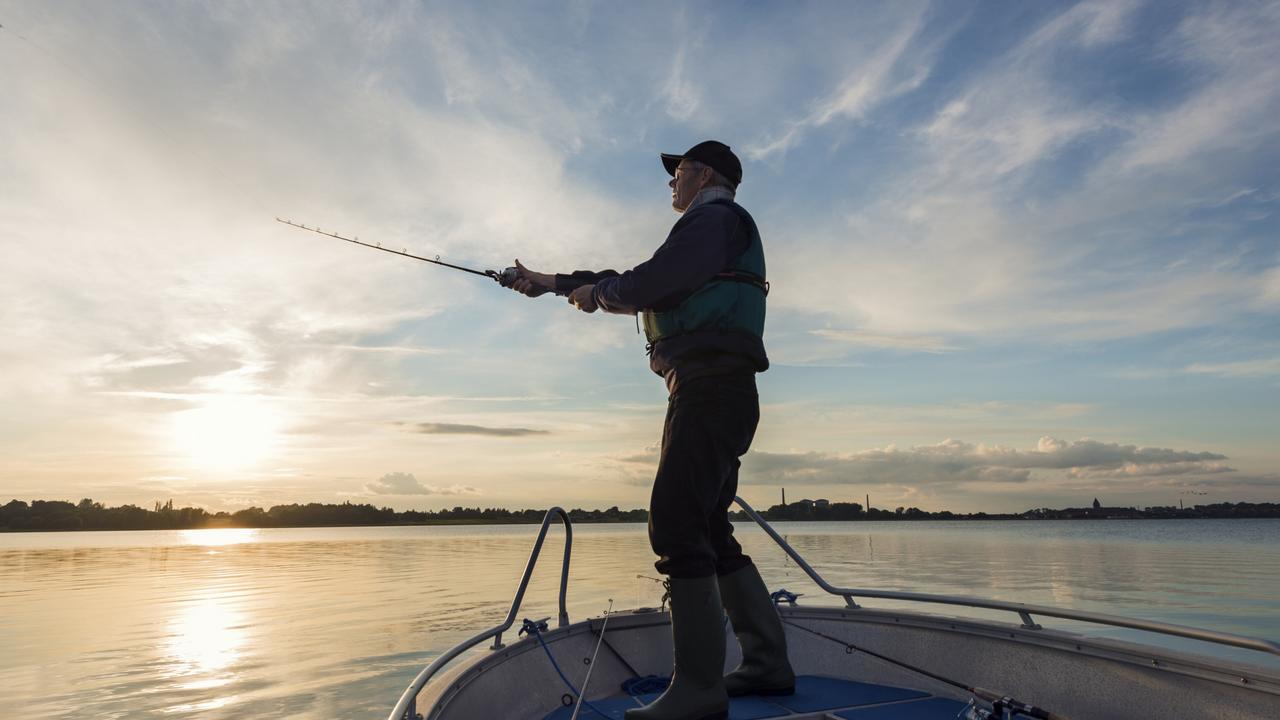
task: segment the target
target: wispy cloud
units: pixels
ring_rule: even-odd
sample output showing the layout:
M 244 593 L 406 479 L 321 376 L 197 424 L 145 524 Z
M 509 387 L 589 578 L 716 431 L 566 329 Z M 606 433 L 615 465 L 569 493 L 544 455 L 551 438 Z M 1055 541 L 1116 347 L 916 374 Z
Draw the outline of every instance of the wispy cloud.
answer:
M 1280 69 L 1274 61 L 1275 31 L 1280 24 L 1280 8 L 1271 3 L 1239 4 L 1221 3 L 1206 6 L 1187 16 L 1172 35 L 1164 39 L 1161 50 L 1173 61 L 1196 64 L 1203 75 L 1202 85 L 1179 105 L 1167 111 L 1139 116 L 1132 143 L 1118 161 L 1127 168 L 1169 167 L 1196 154 L 1250 146 L 1274 136 L 1267 121 L 1280 112 Z
M 517 437 L 549 434 L 550 431 L 517 427 L 488 427 L 476 425 L 448 423 L 424 423 L 415 423 L 411 426 L 413 432 L 425 434 L 458 435 L 475 435 L 497 437 Z
M 904 69 L 903 59 L 920 29 L 923 17 L 923 9 L 908 17 L 883 43 L 871 49 L 861 63 L 849 72 L 839 87 L 814 101 L 806 115 L 788 122 L 777 135 L 748 146 L 746 153 L 752 160 L 764 160 L 786 151 L 803 139 L 806 132 L 838 120 L 849 121 L 860 121 L 878 105 L 888 99 L 915 89 L 923 82 L 928 72 L 928 68 L 910 64 Z M 919 63 L 920 57 L 917 53 L 913 58 Z
M 741 199 L 764 229 L 772 291 L 766 339 L 774 366 L 760 386 L 773 399 L 756 446 L 772 452 L 775 476 L 923 478 L 975 498 L 984 472 L 1002 492 L 1027 497 L 1057 488 L 1205 482 L 1266 492 L 1230 478 L 1266 477 L 1278 458 L 1262 441 L 1239 440 L 1226 461 L 1119 454 L 1111 463 L 1050 467 L 1035 447 L 998 462 L 977 450 L 1014 444 L 1027 426 L 1060 436 L 1147 437 L 1171 421 L 1134 383 L 1118 382 L 1124 368 L 1163 368 L 1161 378 L 1226 376 L 1264 401 L 1178 420 L 1177 437 L 1250 438 L 1274 422 L 1274 326 L 1280 307 L 1280 274 L 1270 225 L 1280 212 L 1280 142 L 1271 119 L 1280 113 L 1280 13 L 1275 4 L 1138 0 L 1029 5 L 1013 15 L 982 4 L 688 6 L 680 11 L 639 3 L 557 9 L 444 2 L 321 7 L 154 4 L 123 14 L 104 4 L 14 5 L 3 22 L 32 41 L 0 40 L 0 64 L 15 69 L 0 98 L 0 198 L 0 476 L 83 496 L 105 487 L 120 501 L 151 501 L 136 477 L 164 477 L 206 502 L 281 502 L 353 492 L 388 467 L 414 468 L 426 433 L 457 438 L 432 444 L 433 492 L 481 487 L 498 503 L 539 502 L 550 494 L 642 502 L 654 458 L 628 450 L 651 445 L 661 421 L 662 384 L 644 371 L 643 341 L 630 319 L 577 314 L 559 298 L 521 299 L 489 282 L 293 231 L 271 221 L 278 214 L 477 267 L 503 267 L 516 257 L 538 270 L 627 269 L 649 257 L 673 221 L 656 155 L 713 136 L 735 145 L 749 165 Z M 235 477 L 238 493 L 226 494 L 227 479 L 189 466 L 172 442 L 174 415 L 231 396 L 255 399 L 283 428 L 271 462 Z M 934 440 L 968 432 L 987 446 L 935 448 Z M 1181 388 L 1201 383 L 1170 383 L 1167 401 L 1196 402 Z M 474 453 L 497 441 L 505 451 L 477 464 Z M 542 478 L 510 480 L 527 467 L 550 468 Z M 1237 426 L 1208 425 L 1207 417 L 1232 417 Z M 416 427 L 403 418 L 450 420 Z M 296 483 L 272 470 L 296 468 Z
M 1185 367 L 1183 371 L 1187 373 L 1214 375 L 1222 377 L 1241 378 L 1262 377 L 1280 375 L 1280 358 L 1267 358 L 1253 360 L 1222 363 L 1196 363 Z
M 937 353 L 953 352 L 956 348 L 941 338 L 928 336 L 914 336 L 892 335 L 851 330 L 821 329 L 810 331 L 812 334 L 832 341 L 865 347 Z
M 395 355 L 437 355 L 450 352 L 442 348 L 407 346 L 374 346 L 352 345 L 315 345 L 316 348 L 326 348 L 334 350 L 347 352 Z
M 667 81 L 663 88 L 666 113 L 675 120 L 684 121 L 692 117 L 700 105 L 701 98 L 694 83 L 697 74 L 689 72 L 686 67 L 686 47 L 682 45 L 677 50 L 673 59 Z
M 365 489 L 371 493 L 381 495 L 443 495 L 447 496 L 460 495 L 476 495 L 481 493 L 474 487 L 457 484 L 445 487 L 423 484 L 412 473 L 394 472 L 385 475 L 373 482 L 366 484 Z
M 1192 452 L 1085 440 L 1067 442 L 1044 436 L 1032 451 L 994 445 L 972 444 L 950 439 L 937 444 L 903 449 L 892 446 L 846 454 L 810 452 L 796 453 L 752 452 L 744 460 L 743 482 L 751 484 L 883 484 L 917 488 L 936 485 L 991 483 L 1027 483 L 1035 470 L 1065 470 L 1069 477 L 1117 478 L 1146 477 L 1234 472 L 1220 462 L 1227 456 L 1209 452 Z

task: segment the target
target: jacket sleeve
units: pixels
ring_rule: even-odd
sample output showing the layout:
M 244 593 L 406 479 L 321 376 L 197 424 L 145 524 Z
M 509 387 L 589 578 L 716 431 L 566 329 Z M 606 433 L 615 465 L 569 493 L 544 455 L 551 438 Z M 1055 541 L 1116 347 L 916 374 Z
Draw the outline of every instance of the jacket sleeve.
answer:
M 607 277 L 615 277 L 619 274 L 613 270 L 594 271 L 581 270 L 568 274 L 555 274 L 555 295 L 567 296 L 574 290 L 583 285 L 594 284 Z
M 633 315 L 642 310 L 667 310 L 676 306 L 715 275 L 726 268 L 733 259 L 745 252 L 750 241 L 737 212 L 723 205 L 706 205 L 679 220 L 667 239 L 649 260 L 622 274 L 598 279 L 595 284 L 594 297 L 600 309 L 612 313 Z

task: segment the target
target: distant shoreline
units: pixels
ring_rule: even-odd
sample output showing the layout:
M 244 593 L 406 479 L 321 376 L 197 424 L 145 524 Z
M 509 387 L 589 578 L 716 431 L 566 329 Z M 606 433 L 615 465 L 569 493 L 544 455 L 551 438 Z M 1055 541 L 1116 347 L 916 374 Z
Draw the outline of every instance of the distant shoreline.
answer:
M 227 525 L 208 525 L 193 527 L 151 528 L 91 528 L 57 529 L 16 528 L 0 527 L 0 535 L 7 534 L 115 532 L 161 532 L 179 530 L 211 530 L 228 529 L 239 530 L 349 528 L 438 527 L 516 525 L 533 526 L 541 522 L 523 521 L 458 520 L 403 523 L 367 524 L 361 525 L 335 524 L 251 526 Z M 1277 516 L 1236 516 L 1218 517 L 1206 516 L 1170 518 L 1164 517 L 1118 518 L 1062 518 L 1030 519 L 1017 516 L 988 517 L 920 518 L 909 520 L 807 520 L 775 519 L 770 522 L 803 523 L 843 523 L 852 524 L 890 522 L 924 523 L 941 522 L 1009 522 L 1016 521 L 1029 522 L 1054 521 L 1073 522 L 1080 521 L 1101 523 L 1119 521 L 1216 520 L 1280 520 Z M 583 520 L 573 520 L 574 525 L 645 525 L 645 521 L 617 520 L 601 521 Z M 736 515 L 730 519 L 734 522 L 751 522 L 745 515 Z
M 234 528 L 253 529 L 322 527 L 370 527 L 535 524 L 542 522 L 546 509 L 456 508 L 436 511 L 396 511 L 367 504 L 295 504 L 274 506 L 266 510 L 254 506 L 240 511 L 211 513 L 199 507 L 174 508 L 172 499 L 149 510 L 132 505 L 109 507 L 86 498 L 78 503 L 36 500 L 29 503 L 16 499 L 0 506 L 0 532 L 181 530 Z M 1178 507 L 1118 508 L 1099 506 L 1056 510 L 1043 508 L 1016 514 L 929 512 L 915 508 L 865 509 L 859 504 L 804 500 L 770 507 L 761 513 L 767 520 L 795 522 L 935 521 L 1136 520 L 1161 519 L 1257 519 L 1280 518 L 1280 503 L 1221 503 L 1183 508 Z M 621 510 L 615 506 L 605 510 L 567 510 L 571 522 L 582 524 L 646 523 L 649 515 L 644 509 Z M 746 513 L 734 512 L 731 520 L 748 520 Z

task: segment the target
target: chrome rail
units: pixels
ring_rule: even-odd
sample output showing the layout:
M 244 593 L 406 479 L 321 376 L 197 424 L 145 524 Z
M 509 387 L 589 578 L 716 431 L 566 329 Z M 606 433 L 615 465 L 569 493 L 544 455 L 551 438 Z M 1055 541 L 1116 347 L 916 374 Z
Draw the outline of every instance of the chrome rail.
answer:
M 416 705 L 417 695 L 434 675 L 464 652 L 492 637 L 494 650 L 504 647 L 501 641 L 502 634 L 512 626 L 517 615 L 550 525 L 557 515 L 565 527 L 565 543 L 560 582 L 558 627 L 566 627 L 569 623 L 566 606 L 568 574 L 572 544 L 572 525 L 568 513 L 560 507 L 552 507 L 545 515 L 508 614 L 502 623 L 486 630 L 455 646 L 438 657 L 426 668 L 418 674 L 405 690 L 387 720 L 417 720 Z
M 853 598 L 876 598 L 962 606 L 1013 612 L 1020 616 L 1023 629 L 1038 630 L 1042 627 L 1034 622 L 1032 615 L 1037 615 L 1140 630 L 1160 634 L 1184 637 L 1212 643 L 1234 646 L 1280 656 L 1280 645 L 1272 641 L 1186 626 L 1085 611 L 1068 610 L 1046 606 L 946 595 L 937 595 L 909 592 L 834 587 L 823 578 L 772 527 L 767 521 L 739 496 L 734 500 L 750 518 L 754 520 L 819 587 L 830 594 L 843 597 L 849 608 L 859 608 Z

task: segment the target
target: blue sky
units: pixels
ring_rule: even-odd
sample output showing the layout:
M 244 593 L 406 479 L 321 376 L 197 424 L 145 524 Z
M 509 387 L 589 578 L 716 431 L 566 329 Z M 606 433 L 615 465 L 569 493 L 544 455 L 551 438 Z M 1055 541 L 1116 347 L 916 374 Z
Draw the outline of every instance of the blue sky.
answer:
M 717 137 L 745 160 L 740 198 L 763 230 L 772 289 L 766 340 L 774 366 L 760 378 L 764 420 L 743 469 L 742 495 L 760 505 L 788 494 L 936 509 L 1004 511 L 1103 502 L 1138 506 L 1229 500 L 1275 501 L 1280 483 L 1280 264 L 1277 216 L 1280 198 L 1280 3 L 1105 2 L 1101 3 L 350 3 L 0 3 L 0 166 L 0 497 L 94 499 L 148 504 L 160 498 L 221 509 L 286 502 L 372 502 L 400 508 L 645 505 L 666 398 L 631 318 L 580 314 L 556 298 L 524 299 L 479 279 L 304 234 L 272 222 L 276 215 L 458 262 L 499 269 L 518 257 L 535 270 L 624 269 L 647 258 L 675 219 L 658 155 Z

